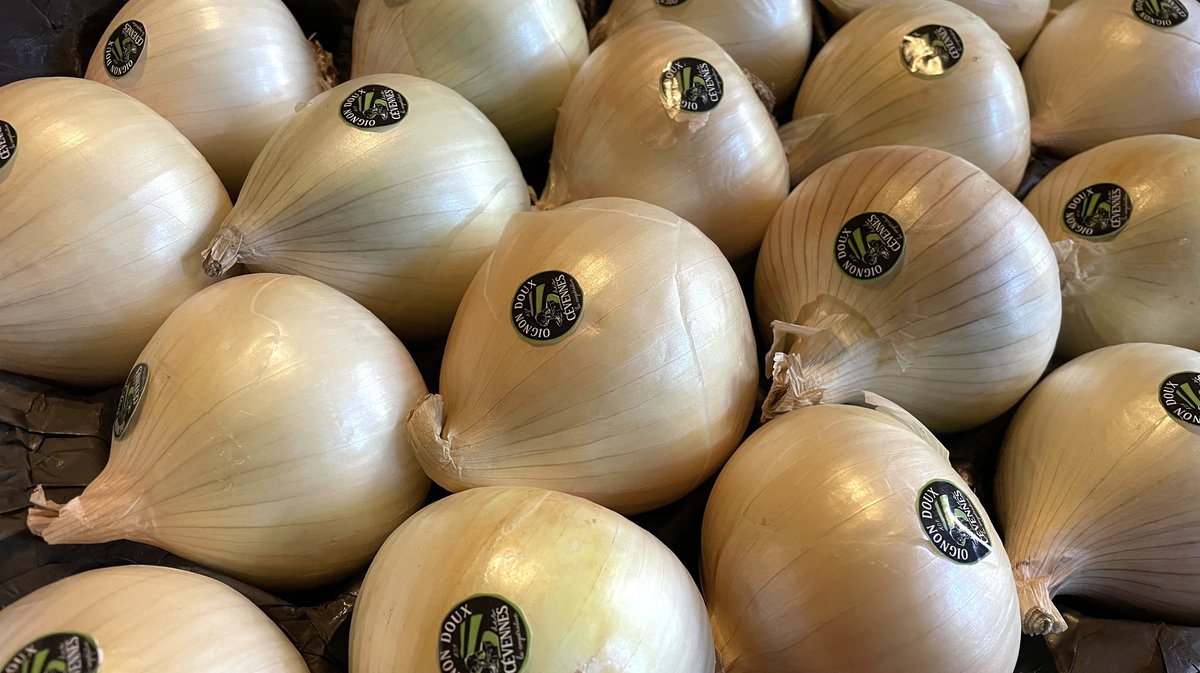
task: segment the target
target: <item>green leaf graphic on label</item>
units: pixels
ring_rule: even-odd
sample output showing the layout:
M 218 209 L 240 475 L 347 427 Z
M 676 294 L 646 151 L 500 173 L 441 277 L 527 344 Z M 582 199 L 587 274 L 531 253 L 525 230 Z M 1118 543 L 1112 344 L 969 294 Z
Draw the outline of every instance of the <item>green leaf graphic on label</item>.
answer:
M 684 57 L 673 61 L 664 69 L 660 78 L 660 93 L 664 106 L 669 110 L 677 110 L 685 112 L 705 112 L 714 109 L 722 99 L 724 94 L 724 85 L 720 74 L 710 63 L 696 58 Z
M 339 115 L 348 123 L 356 128 L 372 130 L 384 129 L 400 122 L 406 117 L 409 111 L 408 101 L 398 92 L 388 87 L 380 85 L 367 85 L 356 90 L 342 102 Z
M 528 663 L 530 628 L 523 614 L 515 604 L 500 596 L 488 594 L 476 594 L 453 607 L 442 622 L 438 638 L 438 669 L 444 673 L 520 673 Z
M 980 510 L 963 490 L 947 480 L 934 480 L 925 485 L 918 493 L 917 504 L 918 522 L 929 541 L 938 552 L 956 563 L 973 564 L 991 554 L 990 537 Z
M 101 653 L 95 639 L 85 634 L 74 632 L 62 632 L 42 636 L 22 648 L 7 660 L 0 660 L 0 670 L 4 673 L 96 673 L 100 666 Z
M 1129 194 L 1121 186 L 1111 183 L 1097 183 L 1077 192 L 1064 206 L 1062 223 L 1065 229 L 1072 234 L 1094 240 L 1101 240 L 1115 236 L 1124 228 L 1132 216 L 1134 208 Z
M 1200 397 L 1192 388 L 1192 384 L 1189 382 L 1181 385 L 1179 388 L 1183 402 L 1190 406 L 1193 409 L 1200 409 Z
M 138 63 L 147 41 L 147 33 L 144 25 L 137 21 L 127 21 L 116 28 L 106 42 L 104 52 L 104 67 L 110 76 L 118 79 L 128 74 Z

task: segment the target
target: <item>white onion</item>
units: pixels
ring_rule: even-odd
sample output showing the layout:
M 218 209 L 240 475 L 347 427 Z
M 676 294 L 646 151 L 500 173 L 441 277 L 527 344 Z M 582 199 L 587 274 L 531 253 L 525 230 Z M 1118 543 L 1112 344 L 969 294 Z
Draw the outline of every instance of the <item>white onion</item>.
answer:
M 556 210 L 514 215 L 495 251 L 468 289 L 451 330 L 441 370 L 440 395 L 425 397 L 407 423 L 419 462 L 433 479 L 451 491 L 486 485 L 534 485 L 579 495 L 624 513 L 661 506 L 686 494 L 715 472 L 743 435 L 752 410 L 757 372 L 751 322 L 737 279 L 719 250 L 691 225 L 663 209 L 627 199 L 584 200 Z M 548 295 L 559 295 L 557 307 Z
M 787 163 L 770 115 L 737 65 L 713 40 L 684 25 L 671 22 L 654 22 L 631 27 L 610 39 L 588 58 L 564 100 L 556 133 L 547 183 L 540 205 L 551 208 L 584 199 L 609 196 L 636 199 L 666 208 L 701 229 L 732 260 L 758 247 L 766 224 L 787 193 Z M 689 76 L 695 85 L 684 87 Z M 703 67 L 716 75 L 703 75 Z
M 859 149 L 887 145 L 919 145 L 953 153 L 980 167 L 1011 192 L 1017 189 L 1030 155 L 1028 108 L 1020 72 L 1000 37 L 980 18 L 960 6 L 941 0 L 921 0 L 914 2 L 889 2 L 868 9 L 841 28 L 818 53 L 801 85 L 792 121 L 780 129 L 795 183 L 837 156 Z M 931 44 L 936 39 L 954 44 L 953 35 L 958 37 L 958 58 L 947 52 L 934 57 Z M 944 35 L 928 27 L 951 30 Z
M 764 337 L 774 331 L 775 341 L 767 356 L 775 380 L 763 409 L 767 416 L 817 402 L 838 402 L 857 389 L 870 390 L 895 401 L 936 432 L 965 430 L 995 418 L 1017 402 L 1035 383 L 1052 356 L 1061 318 L 1061 300 L 1053 251 L 1034 217 L 986 173 L 957 157 L 936 150 L 913 147 L 884 147 L 858 151 L 831 162 L 807 178 L 783 204 L 767 232 L 759 258 L 755 284 L 757 314 Z M 855 232 L 862 236 L 863 260 L 854 259 Z
M 1011 51 L 1014 58 L 1018 60 L 1025 54 L 1045 22 L 1051 0 L 954 0 L 954 2 L 982 18 L 995 30 Z M 879 4 L 879 0 L 819 0 L 837 20 L 845 22 L 869 8 Z
M 353 77 L 384 73 L 404 73 L 434 80 L 459 92 L 492 120 L 518 155 L 527 157 L 545 151 L 550 144 L 560 104 L 567 89 L 588 54 L 587 33 L 575 0 L 384 0 L 360 0 L 353 34 Z
M 393 529 L 421 505 L 430 484 L 413 457 L 401 423 L 426 387 L 403 345 L 363 307 L 316 281 L 294 276 L 256 274 L 224 281 L 192 298 L 173 313 L 143 352 L 123 391 L 108 464 L 82 495 L 60 506 L 35 493 L 28 526 L 50 544 L 93 543 L 125 538 L 154 545 L 256 585 L 286 589 L 316 586 L 338 579 L 366 564 Z
M 73 384 L 106 385 L 121 381 L 157 328 L 179 304 L 210 283 L 196 262 L 204 244 L 230 209 L 230 200 L 217 176 L 186 138 L 149 108 L 120 92 L 83 79 L 41 78 L 16 82 L 0 89 L 0 242 L 0 369 Z
M 367 573 L 353 617 L 350 639 L 350 673 L 388 673 L 400 671 L 473 671 L 671 673 L 712 673 L 714 663 L 712 638 L 699 590 L 678 559 L 661 542 L 617 514 L 579 498 L 540 489 L 495 487 L 471 490 L 434 503 L 408 520 L 388 540 Z M 489 641 L 497 651 L 479 656 Z M 477 656 L 475 668 L 462 661 Z
M 1200 486 L 1200 352 L 1159 344 L 1126 344 L 1096 350 L 1071 361 L 1049 375 L 1021 405 L 1004 440 L 996 480 L 996 505 L 1017 584 L 1026 633 L 1039 634 L 1062 632 L 1067 626 L 1050 599 L 1059 594 L 1076 595 L 1149 612 L 1153 617 L 1173 622 L 1200 623 L 1200 502 L 1194 496 Z
M 1173 135 L 1150 135 L 1112 141 L 1076 156 L 1055 169 L 1030 192 L 1024 202 L 1041 223 L 1056 251 L 1060 266 L 1064 319 L 1057 350 L 1069 358 L 1103 346 L 1132 342 L 1166 343 L 1200 350 L 1200 297 L 1196 296 L 1200 281 L 1200 140 Z
M 844 404 L 803 408 L 772 420 L 746 440 L 723 470 L 710 497 L 703 521 L 702 577 L 718 649 L 726 673 L 826 673 L 834 671 L 893 673 L 1011 673 L 1017 660 L 1020 630 L 1016 596 L 1004 548 L 986 513 L 940 450 L 890 414 Z
M 259 608 L 233 589 L 213 579 L 181 570 L 148 566 L 125 566 L 93 570 L 57 581 L 22 598 L 0 612 L 0 670 L 28 673 L 39 670 L 81 673 L 227 673 L 231 671 L 253 671 L 257 673 L 308 673 L 306 663 L 280 630 Z M 60 632 L 65 636 L 47 641 L 42 638 Z
M 239 200 L 205 254 L 209 274 L 218 276 L 240 261 L 252 270 L 299 274 L 325 282 L 363 304 L 402 338 L 445 336 L 463 293 L 493 247 L 510 215 L 530 208 L 529 191 L 515 158 L 490 121 L 454 91 L 433 82 L 406 75 L 377 75 L 351 81 L 323 94 L 298 113 L 273 137 L 257 160 Z
M 205 156 L 235 197 L 254 159 L 278 127 L 290 117 L 297 105 L 319 93 L 323 86 L 314 51 L 282 0 L 129 0 L 108 26 L 88 65 L 86 77 L 119 89 L 142 101 L 177 127 Z M 117 41 L 135 48 L 134 52 L 119 50 Z

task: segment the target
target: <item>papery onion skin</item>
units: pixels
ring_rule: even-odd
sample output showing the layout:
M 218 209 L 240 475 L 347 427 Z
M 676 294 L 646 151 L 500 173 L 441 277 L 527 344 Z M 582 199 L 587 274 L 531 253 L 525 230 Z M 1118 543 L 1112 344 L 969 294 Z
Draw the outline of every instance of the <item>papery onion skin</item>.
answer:
M 1043 226 L 1059 258 L 1064 317 L 1057 352 L 1068 359 L 1100 347 L 1133 342 L 1163 343 L 1200 350 L 1200 301 L 1196 291 L 1200 284 L 1200 140 L 1176 135 L 1149 135 L 1114 141 L 1077 155 L 1054 170 L 1031 191 L 1024 202 Z M 1128 195 L 1131 214 L 1115 237 L 1095 239 L 1069 231 L 1064 224 L 1064 214 L 1076 195 L 1098 184 L 1116 185 Z M 1088 204 L 1080 204 L 1075 210 L 1082 211 Z
M 1200 138 L 1200 84 L 1193 64 L 1200 62 L 1200 10 L 1191 2 L 1179 2 L 1191 12 L 1191 19 L 1167 28 L 1150 25 L 1133 14 L 1131 0 L 1080 0 L 1066 7 L 1046 25 L 1021 65 L 1030 103 L 1033 144 L 1057 154 L 1067 157 L 1115 139 L 1149 134 L 1177 134 Z
M 1019 60 L 1024 56 L 1045 22 L 1052 0 L 1009 0 L 1003 3 L 992 0 L 955 0 L 955 3 L 984 19 L 998 34 L 1011 51 L 1013 58 Z M 843 22 L 848 21 L 867 9 L 878 4 L 878 0 L 821 0 L 821 4 L 825 6 L 836 19 Z
M 1003 545 L 982 508 L 942 453 L 902 425 L 876 411 L 844 405 L 826 405 L 795 410 L 769 422 L 746 440 L 724 468 L 709 499 L 703 522 L 701 574 L 718 649 L 726 673 L 824 673 L 831 671 L 894 673 L 1011 673 L 1018 657 L 1020 628 L 1016 596 Z M 938 551 L 924 531 L 918 508 L 920 494 L 933 479 L 952 483 L 972 502 L 990 537 L 991 552 L 972 564 L 959 564 Z
M 19 145 L 0 176 L 0 369 L 75 385 L 94 386 L 116 384 L 124 379 L 136 357 L 168 315 L 185 300 L 211 283 L 194 262 L 231 205 L 219 178 L 192 145 L 174 127 L 138 101 L 108 87 L 76 78 L 40 78 L 20 81 L 0 88 L 0 118 L 16 130 Z
M 205 156 L 232 194 L 236 196 L 256 156 L 277 128 L 290 117 L 296 106 L 321 92 L 322 84 L 313 49 L 286 6 L 279 0 L 129 0 L 105 31 L 87 67 L 86 77 L 121 90 L 144 102 L 177 127 Z M 105 53 L 108 37 L 126 21 L 137 20 L 146 28 L 146 50 L 131 72 L 118 79 L 105 69 Z
M 438 636 L 455 605 L 473 595 L 496 595 L 511 603 L 528 622 L 528 644 L 522 673 L 547 673 L 563 671 L 620 671 L 624 673 L 712 673 L 714 664 L 712 640 L 702 598 L 689 574 L 673 553 L 653 536 L 615 513 L 579 498 L 535 488 L 489 487 L 449 496 L 416 514 L 391 536 L 367 572 L 352 621 L 350 639 L 350 673 L 439 670 Z
M 758 247 L 766 224 L 788 192 L 786 160 L 771 117 L 740 68 L 715 42 L 683 24 L 659 21 L 633 26 L 611 38 L 588 59 L 567 94 L 556 130 L 547 185 L 539 205 L 547 209 L 584 199 L 609 196 L 635 199 L 663 207 L 698 227 L 734 260 Z M 675 60 L 687 57 L 703 60 L 716 69 L 723 81 L 723 98 L 708 112 L 689 112 L 667 106 L 660 88 L 663 71 Z
M 232 670 L 251 670 L 266 673 L 307 673 L 308 669 L 300 654 L 279 629 L 256 605 L 229 586 L 203 575 L 171 568 L 132 565 L 97 569 L 62 579 L 35 591 L 0 611 L 0 663 L 34 640 L 51 633 L 70 631 L 92 636 L 100 650 L 101 670 L 123 673 L 225 673 Z
M 1067 626 L 1050 599 L 1059 594 L 1083 596 L 1111 604 L 1140 610 L 1172 623 L 1200 623 L 1200 505 L 1194 496 L 1200 488 L 1200 433 L 1169 415 L 1158 398 L 1164 379 L 1180 371 L 1200 372 L 1200 353 L 1170 345 L 1137 343 L 1106 347 L 1078 357 L 1050 374 L 1021 405 L 1005 438 L 996 475 L 996 507 L 1017 582 L 1026 633 L 1039 634 L 1062 632 Z
M 1030 155 L 1029 112 L 1020 71 L 1001 39 L 982 19 L 960 6 L 941 0 L 923 0 L 911 3 L 885 3 L 862 12 L 836 33 L 817 55 L 802 83 L 794 108 L 793 121 L 780 129 L 795 183 L 836 157 L 863 148 L 887 145 L 918 145 L 954 153 L 984 170 L 1012 193 L 1018 188 Z M 905 36 L 919 27 L 930 24 L 950 26 L 964 41 L 964 56 L 942 76 L 927 78 L 910 73 L 900 55 Z
M 257 160 L 239 200 L 205 254 L 210 275 L 223 273 L 240 260 L 252 271 L 297 274 L 312 277 L 348 294 L 373 312 L 403 340 L 446 336 L 461 296 L 492 249 L 510 215 L 530 208 L 529 190 L 514 156 L 492 123 L 457 93 L 437 83 L 411 76 L 389 74 L 355 79 L 315 98 L 273 137 Z M 363 129 L 342 119 L 342 106 L 360 87 L 385 86 L 399 93 L 408 106 L 402 120 L 385 128 Z
M 1019 202 L 983 172 L 960 158 L 936 150 L 913 147 L 883 147 L 859 151 L 830 162 L 804 181 L 783 204 L 767 232 L 756 270 L 755 297 L 760 331 L 769 340 L 773 320 L 812 329 L 813 333 L 777 343 L 767 355 L 778 359 L 775 386 L 763 410 L 770 416 L 783 401 L 798 405 L 839 401 L 854 390 L 869 390 L 895 401 L 936 432 L 965 430 L 983 424 L 1011 407 L 1034 385 L 1050 360 L 1062 317 L 1054 253 L 1036 220 Z M 862 212 L 888 214 L 900 224 L 904 238 L 903 252 L 888 275 L 865 281 L 850 277 L 835 260 L 835 248 L 842 226 Z M 781 401 L 773 395 L 785 385 L 789 391 Z M 775 331 L 780 338 L 791 328 Z
M 399 4 L 390 0 L 362 0 L 358 6 L 353 39 L 353 78 L 380 73 L 404 73 L 434 80 L 459 92 L 492 120 L 518 156 L 534 156 L 549 148 L 559 108 L 570 82 L 588 55 L 587 32 L 575 0 L 462 0 L 448 3 L 441 0 L 408 0 Z
M 61 506 L 36 501 L 29 515 L 29 527 L 52 544 L 101 542 L 125 538 L 153 545 L 264 588 L 294 589 L 318 586 L 340 578 L 365 565 L 394 528 L 421 505 L 429 487 L 404 434 L 403 419 L 426 388 L 404 346 L 369 311 L 319 282 L 297 276 L 254 274 L 224 281 L 192 298 L 173 313 L 138 359 L 150 369 L 143 399 L 123 437 L 115 437 L 107 466 L 79 497 Z
M 600 26 L 593 31 L 593 39 L 599 34 L 613 35 L 629 26 L 655 21 L 675 21 L 689 26 L 711 38 L 725 49 L 733 60 L 763 81 L 778 101 L 786 99 L 795 92 L 807 63 L 812 39 L 812 4 L 807 0 L 727 0 L 700 2 L 685 2 L 675 5 L 667 5 L 645 0 L 614 0 Z
M 644 511 L 680 498 L 712 475 L 741 439 L 752 411 L 757 376 L 752 326 L 736 277 L 719 250 L 694 227 L 661 208 L 626 199 L 605 198 L 583 201 L 552 211 L 516 215 L 467 292 L 450 333 L 441 370 L 440 395 L 425 398 L 407 422 L 419 462 L 436 482 L 452 491 L 487 485 L 535 485 L 578 495 L 624 513 Z M 574 276 L 583 292 L 584 309 L 573 330 L 556 343 L 536 345 L 521 338 L 513 324 L 512 307 L 516 291 L 531 275 L 554 269 Z

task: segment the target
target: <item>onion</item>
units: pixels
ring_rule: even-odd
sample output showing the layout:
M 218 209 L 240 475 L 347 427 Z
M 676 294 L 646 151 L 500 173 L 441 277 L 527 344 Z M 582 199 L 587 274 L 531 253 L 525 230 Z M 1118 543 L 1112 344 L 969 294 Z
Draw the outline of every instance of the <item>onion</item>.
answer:
M 0 611 L 0 658 L 0 670 L 88 673 L 223 673 L 240 670 L 268 673 L 306 673 L 308 669 L 300 655 L 275 624 L 260 609 L 235 590 L 211 578 L 177 569 L 135 565 L 94 570 L 69 577 L 40 589 Z
M 712 673 L 714 664 L 712 638 L 700 593 L 679 560 L 657 539 L 615 513 L 581 499 L 541 489 L 493 487 L 453 495 L 422 510 L 394 532 L 371 565 L 353 615 L 350 638 L 350 673 L 378 673 L 396 671 L 479 671 L 669 673 Z
M 321 91 L 322 81 L 313 50 L 286 6 L 279 0 L 130 0 L 111 22 L 87 67 L 86 77 L 119 89 L 142 101 L 172 123 L 203 153 L 233 195 L 237 194 L 253 161 L 276 129 L 291 116 L 295 108 Z
M 593 42 L 600 41 L 632 25 L 664 20 L 678 22 L 689 26 L 714 40 L 740 65 L 765 83 L 776 98 L 782 100 L 795 92 L 808 59 L 812 38 L 812 8 L 809 0 L 711 0 L 695 2 L 684 0 L 614 0 L 606 15 L 592 32 Z
M 962 6 L 986 21 L 998 34 L 1011 51 L 1013 58 L 1019 60 L 1027 51 L 1044 24 L 1051 2 L 1050 0 L 1010 0 L 1003 2 L 992 0 L 954 0 L 955 4 Z M 868 9 L 879 4 L 879 0 L 820 0 L 822 5 L 839 21 L 846 22 Z
M 1030 155 L 1028 108 L 1020 73 L 1001 38 L 981 19 L 962 7 L 940 0 L 883 3 L 865 11 L 838 31 L 816 56 L 802 85 L 794 109 L 794 121 L 780 129 L 795 183 L 837 156 L 859 149 L 894 144 L 925 146 L 956 154 L 981 168 L 1011 192 L 1018 187 Z M 939 40 L 955 48 L 938 50 L 932 43 Z
M 401 421 L 426 388 L 404 346 L 364 308 L 316 281 L 294 276 L 255 274 L 225 281 L 195 296 L 173 313 L 146 348 L 126 383 L 114 426 L 112 451 L 105 469 L 78 498 L 60 506 L 35 493 L 28 521 L 30 529 L 51 544 L 102 542 L 125 539 L 151 544 L 259 586 L 284 589 L 318 586 L 347 575 L 368 562 L 391 531 L 421 505 L 430 484 L 414 462 Z
M 720 474 L 705 511 L 702 536 L 702 576 L 719 655 L 726 673 L 789 673 L 841 671 L 886 671 L 890 673 L 1011 673 L 1017 660 L 1020 629 L 1015 592 L 1003 546 L 985 511 L 939 449 L 890 414 L 846 405 L 828 405 L 794 411 L 766 424 L 747 439 Z
M 194 260 L 231 205 L 218 177 L 191 144 L 175 128 L 139 102 L 109 88 L 80 79 L 44 78 L 20 81 L 0 88 L 0 297 L 0 369 L 79 385 L 106 385 L 120 382 L 157 328 L 178 305 L 209 283 Z
M 575 0 L 418 0 L 360 0 L 353 34 L 353 74 L 356 78 L 379 73 L 404 73 L 434 80 L 459 92 L 492 120 L 518 155 L 533 156 L 549 148 L 560 104 L 569 85 L 588 54 L 587 33 Z
M 300 274 L 325 282 L 365 305 L 402 338 L 445 336 L 464 291 L 494 245 L 511 214 L 530 208 L 529 191 L 516 160 L 495 127 L 460 95 L 436 83 L 405 75 L 379 75 L 348 82 L 322 95 L 297 114 L 271 140 L 255 164 L 240 198 L 204 256 L 209 275 L 219 275 L 241 261 L 252 270 Z
M 734 272 L 715 246 L 691 225 L 660 208 L 625 199 L 608 198 L 578 202 L 554 211 L 516 214 L 465 295 L 450 333 L 441 371 L 440 394 L 424 398 L 407 422 L 418 460 L 433 479 L 451 492 L 484 485 L 534 485 L 579 495 L 622 512 L 637 512 L 669 503 L 695 488 L 718 468 L 743 435 L 752 410 L 757 372 L 750 318 Z
M 1062 632 L 1067 626 L 1050 599 L 1059 594 L 1077 595 L 1147 611 L 1157 618 L 1175 622 L 1200 623 L 1200 501 L 1193 497 L 1200 485 L 1200 353 L 1162 344 L 1125 344 L 1097 350 L 1070 361 L 1041 382 L 1021 405 L 1004 440 L 996 480 L 996 503 L 1017 584 L 1025 632 L 1035 634 Z
M 1200 303 L 1196 295 L 1200 277 L 1200 140 L 1172 135 L 1150 135 L 1114 141 L 1080 154 L 1053 170 L 1024 200 L 1051 240 L 1059 257 L 1064 315 L 1057 351 L 1068 358 L 1107 345 L 1144 341 L 1200 349 L 1200 322 L 1196 318 Z
M 558 207 L 577 200 L 606 196 L 628 197 L 664 207 L 698 227 L 732 260 L 758 247 L 767 223 L 788 192 L 786 161 L 771 118 L 741 70 L 715 42 L 685 25 L 669 22 L 654 22 L 631 27 L 606 42 L 587 60 L 566 96 L 556 134 L 542 207 Z
M 1034 144 L 1060 154 L 1071 155 L 1112 140 L 1145 134 L 1168 133 L 1200 137 L 1200 81 L 1193 65 L 1200 61 L 1200 17 L 1182 18 L 1200 12 L 1193 3 L 1182 0 L 1080 0 L 1067 7 L 1047 24 L 1022 64 L 1032 117 L 1032 139 Z
M 1053 250 L 1031 213 L 982 171 L 963 160 L 940 151 L 913 147 L 885 147 L 859 151 L 835 160 L 806 179 L 781 206 L 764 239 L 755 281 L 757 314 L 762 332 L 776 336 L 767 358 L 775 380 L 763 409 L 767 416 L 818 402 L 838 402 L 857 389 L 870 390 L 895 401 L 936 432 L 951 432 L 979 426 L 1010 408 L 1033 386 L 1050 360 L 1059 328 L 1061 305 Z

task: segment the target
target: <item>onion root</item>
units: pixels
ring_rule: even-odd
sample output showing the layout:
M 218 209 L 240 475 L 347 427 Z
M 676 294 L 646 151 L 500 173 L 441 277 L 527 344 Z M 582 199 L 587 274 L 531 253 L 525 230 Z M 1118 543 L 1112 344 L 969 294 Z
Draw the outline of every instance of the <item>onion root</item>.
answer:
M 1049 592 L 1049 579 L 1045 577 L 1031 579 L 1017 579 L 1017 591 L 1022 617 L 1022 629 L 1024 633 L 1035 636 L 1061 633 L 1067 630 L 1067 625 L 1061 614 L 1054 605 Z
M 203 264 L 205 272 L 209 277 L 217 278 L 229 271 L 239 260 L 241 248 L 244 237 L 241 231 L 235 227 L 226 225 L 222 227 L 202 254 L 204 260 Z

